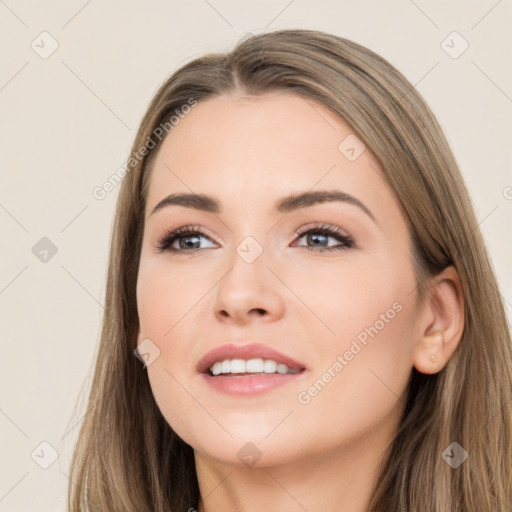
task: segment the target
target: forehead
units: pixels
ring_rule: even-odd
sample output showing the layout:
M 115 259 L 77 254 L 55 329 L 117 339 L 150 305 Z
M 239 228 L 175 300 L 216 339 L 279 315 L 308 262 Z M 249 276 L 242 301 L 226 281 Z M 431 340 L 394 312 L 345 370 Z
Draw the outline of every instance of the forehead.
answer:
M 230 154 L 237 157 L 243 152 L 247 159 L 257 157 L 262 160 L 276 157 L 293 147 L 293 154 L 286 153 L 287 160 L 313 151 L 318 155 L 319 151 L 329 152 L 338 147 L 336 143 L 340 136 L 347 135 L 353 130 L 325 106 L 309 98 L 288 92 L 275 92 L 257 96 L 246 96 L 239 93 L 218 96 L 201 101 L 174 127 L 160 149 L 160 153 L 184 153 L 192 149 L 197 150 L 192 154 L 188 154 L 186 158 L 202 157 L 206 152 L 214 150 L 218 158 L 222 151 L 225 162 L 229 161 Z
M 298 190 L 340 188 L 353 195 L 364 195 L 368 201 L 377 200 L 387 186 L 380 172 L 378 162 L 357 138 L 350 127 L 333 112 L 319 102 L 293 93 L 282 91 L 258 96 L 245 96 L 239 93 L 214 97 L 200 102 L 176 124 L 161 144 L 152 168 L 147 201 L 147 214 L 164 195 L 173 192 L 205 192 L 241 206 L 249 200 L 272 203 L 276 197 Z M 355 148 L 356 155 L 345 152 L 351 146 Z

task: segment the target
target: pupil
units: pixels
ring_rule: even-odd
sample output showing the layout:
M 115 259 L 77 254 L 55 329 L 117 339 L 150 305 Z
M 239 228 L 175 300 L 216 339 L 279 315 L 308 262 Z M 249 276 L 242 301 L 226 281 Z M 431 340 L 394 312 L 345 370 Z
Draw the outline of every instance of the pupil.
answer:
M 197 248 L 199 245 L 199 237 L 196 235 L 190 235 L 188 236 L 180 239 L 180 247 L 183 248 L 187 249 L 192 248 Z M 184 242 L 188 239 L 195 239 L 195 242 L 190 243 L 188 242 Z
M 313 234 L 308 236 L 310 241 L 314 240 L 316 245 L 320 245 L 316 243 L 317 242 L 319 237 L 324 237 L 324 238 L 328 235 L 322 234 Z

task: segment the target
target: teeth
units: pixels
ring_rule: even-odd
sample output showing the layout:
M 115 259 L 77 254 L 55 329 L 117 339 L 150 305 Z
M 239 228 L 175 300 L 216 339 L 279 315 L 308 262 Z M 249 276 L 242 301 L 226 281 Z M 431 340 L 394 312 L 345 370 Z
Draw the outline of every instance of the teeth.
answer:
M 247 373 L 256 374 L 261 373 L 270 374 L 274 373 L 285 374 L 291 374 L 296 373 L 300 370 L 290 370 L 285 364 L 279 363 L 273 360 L 253 359 L 248 360 L 238 359 L 231 360 L 226 360 L 215 362 L 210 368 L 211 373 L 215 376 L 221 374 L 234 374 Z
M 261 359 L 251 359 L 246 362 L 246 367 L 245 371 L 249 373 L 260 373 L 264 371 L 265 366 L 265 362 Z M 273 361 L 268 361 L 271 362 Z
M 273 373 L 277 371 L 277 364 L 275 361 L 271 360 L 265 360 L 264 363 L 264 370 L 262 370 L 266 373 Z

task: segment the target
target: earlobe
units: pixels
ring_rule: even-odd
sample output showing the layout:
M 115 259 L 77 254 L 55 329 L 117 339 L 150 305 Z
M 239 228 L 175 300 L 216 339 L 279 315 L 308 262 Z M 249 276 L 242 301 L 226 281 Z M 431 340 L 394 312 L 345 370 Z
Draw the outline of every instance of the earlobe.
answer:
M 443 337 L 441 332 L 438 332 L 433 335 L 424 338 L 417 343 L 414 353 L 414 366 L 420 373 L 429 374 L 433 374 L 439 372 L 445 365 L 449 357 L 447 351 L 443 350 L 444 342 Z
M 419 319 L 419 330 L 413 353 L 413 365 L 420 372 L 426 374 L 433 374 L 442 370 L 455 351 L 461 339 L 464 328 L 464 301 L 462 289 L 458 275 L 454 267 L 450 266 L 434 278 Z

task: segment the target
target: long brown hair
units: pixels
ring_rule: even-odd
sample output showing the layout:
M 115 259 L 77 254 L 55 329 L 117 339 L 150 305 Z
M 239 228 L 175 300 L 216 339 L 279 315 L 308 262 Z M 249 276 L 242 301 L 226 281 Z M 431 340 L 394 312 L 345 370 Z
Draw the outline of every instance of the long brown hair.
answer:
M 345 121 L 376 157 L 402 209 L 413 244 L 419 297 L 425 298 L 430 278 L 452 264 L 459 274 L 465 301 L 465 327 L 459 346 L 443 370 L 432 376 L 412 370 L 404 413 L 388 459 L 376 485 L 368 511 L 406 512 L 500 512 L 512 509 L 512 366 L 511 337 L 499 288 L 458 166 L 436 119 L 417 91 L 390 63 L 363 46 L 337 36 L 310 30 L 282 30 L 253 36 L 226 54 L 209 54 L 184 65 L 159 87 L 140 125 L 120 188 L 112 235 L 103 324 L 86 417 L 82 425 L 72 461 L 68 501 L 69 511 L 181 512 L 198 506 L 199 492 L 192 448 L 175 434 L 158 409 L 141 362 L 134 355 L 138 322 L 136 288 L 148 181 L 153 159 L 164 137 L 155 136 L 176 112 L 195 101 L 238 90 L 253 96 L 279 90 L 296 93 L 327 106 Z M 457 442 L 468 454 L 467 460 L 454 469 L 441 456 L 452 442 Z M 140 149 L 151 142 L 151 147 L 141 159 Z

